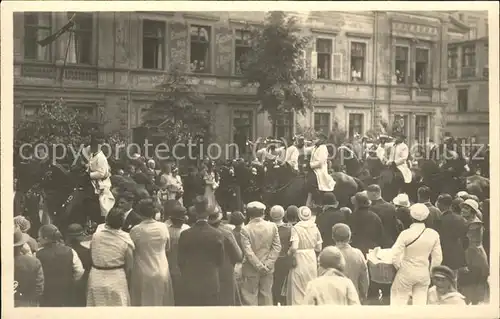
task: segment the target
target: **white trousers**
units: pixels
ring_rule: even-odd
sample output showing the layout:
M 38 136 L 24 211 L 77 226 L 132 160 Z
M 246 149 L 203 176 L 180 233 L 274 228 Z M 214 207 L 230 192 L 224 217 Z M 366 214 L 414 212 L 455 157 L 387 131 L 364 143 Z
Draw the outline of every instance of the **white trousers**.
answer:
M 426 305 L 427 303 L 428 291 L 430 283 L 430 279 L 415 282 L 414 280 L 408 280 L 402 276 L 398 276 L 397 274 L 391 287 L 391 299 L 390 304 L 397 306 L 403 306 L 408 304 L 409 297 L 412 296 L 412 305 Z

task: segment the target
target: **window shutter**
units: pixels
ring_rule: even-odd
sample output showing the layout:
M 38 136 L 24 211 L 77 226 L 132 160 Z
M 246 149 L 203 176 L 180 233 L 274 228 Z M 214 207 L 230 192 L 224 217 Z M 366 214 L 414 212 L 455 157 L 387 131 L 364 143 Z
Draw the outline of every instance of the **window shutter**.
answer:
M 341 53 L 333 53 L 333 71 L 332 76 L 333 74 L 333 80 L 342 80 L 343 64 L 343 54 Z
M 311 54 L 311 77 L 314 79 L 318 78 L 317 77 L 317 52 L 315 51 L 314 50 Z

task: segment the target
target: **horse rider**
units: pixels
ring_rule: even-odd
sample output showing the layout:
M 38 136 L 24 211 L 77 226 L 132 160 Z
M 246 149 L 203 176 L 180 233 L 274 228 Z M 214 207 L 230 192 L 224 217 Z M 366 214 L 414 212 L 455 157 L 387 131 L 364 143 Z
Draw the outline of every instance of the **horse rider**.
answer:
M 265 142 L 266 146 L 260 149 L 256 152 L 256 159 L 260 162 L 258 163 L 263 164 L 267 161 L 276 161 L 280 159 L 281 157 L 282 147 L 278 147 L 278 143 L 280 142 L 268 137 Z
M 299 159 L 305 155 L 305 140 L 303 136 L 299 135 L 294 137 L 294 143 L 286 149 L 285 157 L 284 161 L 293 169 L 293 171 L 298 173 L 301 168 L 300 166 L 299 168 Z
M 398 170 L 395 171 L 396 183 L 398 183 L 398 188 L 399 192 L 404 191 L 405 185 L 412 182 L 412 173 L 408 165 L 409 149 L 405 141 L 405 137 L 404 133 L 400 132 L 395 136 L 394 144 L 391 149 L 389 159 L 386 164 L 388 166 Z M 402 181 L 399 176 L 398 172 L 400 172 L 402 176 Z
M 312 170 L 313 170 L 314 174 L 308 174 L 308 186 L 309 190 L 306 205 L 310 208 L 313 201 L 313 194 L 318 195 L 320 194 L 317 192 L 331 192 L 334 190 L 335 184 L 333 177 L 328 174 L 328 165 L 329 153 L 326 145 L 327 136 L 323 133 L 319 133 L 316 138 L 315 145 L 312 150 L 309 165 Z
M 89 175 L 96 195 L 97 195 L 100 208 L 100 220 L 95 220 L 98 224 L 104 222 L 105 217 L 114 205 L 115 199 L 111 191 L 111 187 L 112 187 L 110 178 L 111 174 L 111 170 L 106 157 L 102 151 L 101 146 L 104 142 L 104 136 L 100 133 L 92 133 L 90 145 L 82 150 L 83 154 L 87 160 L 86 169 Z
M 386 144 L 389 138 L 386 134 L 382 134 L 380 135 L 379 136 L 379 145 L 377 146 L 376 153 L 377 158 L 385 165 L 387 163 L 388 159 L 388 151 L 389 147 Z

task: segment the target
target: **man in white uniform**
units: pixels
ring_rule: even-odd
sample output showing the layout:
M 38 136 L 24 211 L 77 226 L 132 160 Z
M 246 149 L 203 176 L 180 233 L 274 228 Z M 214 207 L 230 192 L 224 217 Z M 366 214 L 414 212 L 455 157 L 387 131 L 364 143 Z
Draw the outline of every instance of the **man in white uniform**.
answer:
M 386 164 L 387 160 L 388 160 L 387 147 L 386 143 L 388 139 L 388 136 L 384 134 L 381 134 L 379 137 L 379 144 L 376 150 L 376 152 L 377 156 L 382 163 L 382 164 Z
M 313 194 L 316 194 L 326 192 L 333 192 L 335 185 L 335 181 L 328 173 L 328 165 L 329 153 L 326 145 L 325 145 L 327 137 L 324 133 L 319 133 L 316 139 L 314 148 L 311 153 L 310 164 L 311 169 L 314 171 L 314 174 L 308 174 L 310 175 L 308 179 L 309 183 L 309 191 L 306 204 L 309 208 L 313 200 Z
M 296 136 L 295 139 L 294 144 L 287 148 L 286 150 L 285 161 L 294 171 L 298 172 L 299 170 L 299 157 L 304 155 L 305 148 L 304 145 L 304 137 L 302 136 Z
M 408 166 L 408 162 L 409 150 L 408 146 L 404 142 L 405 137 L 403 134 L 399 134 L 396 139 L 392 147 L 387 165 L 395 167 L 402 175 L 402 180 L 397 177 L 395 181 L 398 185 L 398 189 L 400 193 L 405 192 L 406 184 L 411 183 L 412 179 L 412 173 Z
M 100 221 L 104 220 L 106 216 L 115 203 L 115 199 L 111 191 L 112 184 L 110 178 L 111 174 L 111 170 L 106 157 L 100 148 L 104 141 L 104 136 L 99 133 L 94 133 L 91 138 L 91 144 L 82 150 L 85 157 L 88 161 L 86 165 L 95 193 L 98 197 L 100 209 Z M 94 212 L 88 212 L 93 215 Z

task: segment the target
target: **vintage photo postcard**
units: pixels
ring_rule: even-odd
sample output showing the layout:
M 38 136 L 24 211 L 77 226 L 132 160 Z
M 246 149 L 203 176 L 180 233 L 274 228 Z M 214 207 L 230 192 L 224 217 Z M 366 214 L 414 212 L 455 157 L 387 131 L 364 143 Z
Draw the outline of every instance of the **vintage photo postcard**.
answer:
M 1 8 L 1 96 L 2 310 L 5 318 L 136 317 L 299 318 L 314 317 L 499 318 L 499 219 L 497 213 L 499 205 L 499 141 L 498 52 L 499 6 L 497 2 L 418 2 L 96 1 L 5 1 Z

